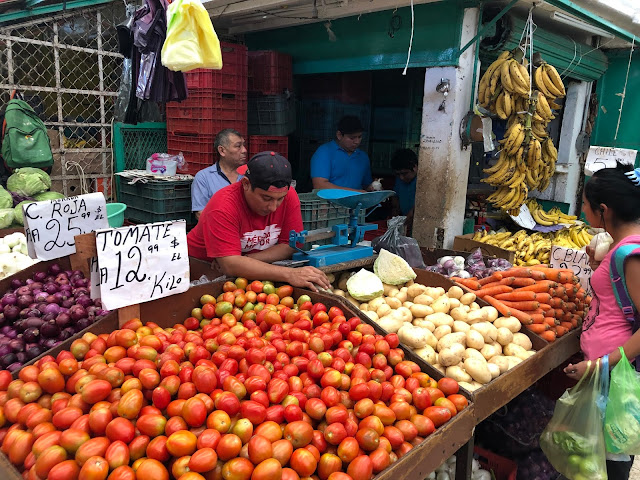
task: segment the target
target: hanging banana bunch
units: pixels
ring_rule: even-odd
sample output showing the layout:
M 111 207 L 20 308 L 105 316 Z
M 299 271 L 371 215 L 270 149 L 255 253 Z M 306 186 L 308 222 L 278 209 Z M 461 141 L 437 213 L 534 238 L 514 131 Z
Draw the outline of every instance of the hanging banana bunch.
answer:
M 502 146 L 498 162 L 493 166 L 483 171 L 490 176 L 481 181 L 499 188 L 487 198 L 495 206 L 506 210 L 512 215 L 518 215 L 520 207 L 525 201 L 530 190 L 537 189 L 542 192 L 547 188 L 554 173 L 557 159 L 557 151 L 550 138 L 547 129 L 548 123 L 555 118 L 553 111 L 562 108 L 553 101 L 565 94 L 564 86 L 555 68 L 538 58 L 533 58 L 539 66 L 535 70 L 533 79 L 530 78 L 528 63 L 519 48 L 512 51 L 504 51 L 489 67 L 479 82 L 478 101 L 480 105 L 507 122 L 507 130 L 504 137 L 500 142 Z

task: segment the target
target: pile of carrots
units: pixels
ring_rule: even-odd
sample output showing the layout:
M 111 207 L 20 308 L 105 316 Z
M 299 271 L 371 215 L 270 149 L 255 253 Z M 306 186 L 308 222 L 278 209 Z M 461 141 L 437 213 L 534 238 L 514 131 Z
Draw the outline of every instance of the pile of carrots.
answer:
M 564 335 L 569 331 L 581 325 L 589 306 L 591 298 L 581 286 L 572 271 L 541 266 L 526 267 L 517 267 L 497 273 L 480 280 L 473 278 L 465 279 L 455 277 L 451 279 L 475 292 L 477 297 L 482 298 L 497 309 L 500 314 L 517 318 L 530 331 L 551 342 Z

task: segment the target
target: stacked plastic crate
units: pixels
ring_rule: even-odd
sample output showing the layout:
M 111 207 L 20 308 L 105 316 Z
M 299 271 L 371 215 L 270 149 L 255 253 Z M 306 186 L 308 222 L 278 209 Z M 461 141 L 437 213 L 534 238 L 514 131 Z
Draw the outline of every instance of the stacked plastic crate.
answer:
M 249 93 L 248 116 L 249 145 L 248 149 L 250 157 L 262 151 L 275 151 L 288 158 L 289 153 L 288 144 L 288 135 L 295 130 L 296 107 L 292 92 L 292 60 L 290 55 L 274 51 L 253 51 L 248 53 L 248 87 Z
M 167 144 L 169 153 L 182 152 L 187 163 L 185 173 L 194 174 L 215 162 L 214 142 L 216 134 L 223 129 L 232 128 L 244 135 L 247 135 L 247 113 L 248 61 L 247 48 L 243 45 L 221 42 L 223 66 L 221 70 L 198 69 L 186 73 L 189 95 L 185 101 L 168 103 L 166 108 L 167 124 Z

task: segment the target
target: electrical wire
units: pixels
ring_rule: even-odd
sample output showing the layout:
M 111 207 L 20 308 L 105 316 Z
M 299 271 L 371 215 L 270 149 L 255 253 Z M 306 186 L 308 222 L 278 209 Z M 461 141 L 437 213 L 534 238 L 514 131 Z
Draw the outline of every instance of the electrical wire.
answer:
M 414 33 L 414 4 L 413 0 L 411 0 L 411 30 L 409 46 L 408 50 L 407 61 L 403 72 L 402 75 L 406 76 L 407 71 L 410 59 L 411 52 Z
M 623 91 L 621 95 L 621 103 L 619 113 L 614 140 L 617 140 L 620 125 L 624 102 L 625 101 L 627 85 L 629 76 L 631 61 L 632 63 L 632 57 L 634 50 L 635 42 L 635 38 L 634 38 L 631 45 L 628 64 L 627 69 Z

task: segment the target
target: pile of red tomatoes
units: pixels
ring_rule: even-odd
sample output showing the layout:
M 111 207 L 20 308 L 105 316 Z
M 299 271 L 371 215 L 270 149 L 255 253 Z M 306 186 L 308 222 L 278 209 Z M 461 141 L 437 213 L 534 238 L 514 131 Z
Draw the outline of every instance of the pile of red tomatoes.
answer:
M 468 405 L 453 379 L 444 378 L 437 382 L 404 357 L 395 333 L 383 337 L 356 317 L 347 319 L 340 308 L 313 303 L 304 295 L 294 301 L 292 287 L 237 279 L 224 285 L 224 293 L 217 298 L 207 294 L 185 323 L 162 329 L 155 323 L 134 319 L 110 334 L 86 334 L 55 358 L 49 356 L 21 369 L 17 380 L 6 370 L 0 372 L 0 441 L 2 451 L 27 480 L 204 480 L 295 480 L 306 478 L 325 480 L 367 480 L 393 463 Z

